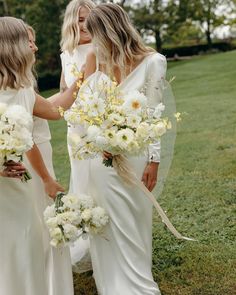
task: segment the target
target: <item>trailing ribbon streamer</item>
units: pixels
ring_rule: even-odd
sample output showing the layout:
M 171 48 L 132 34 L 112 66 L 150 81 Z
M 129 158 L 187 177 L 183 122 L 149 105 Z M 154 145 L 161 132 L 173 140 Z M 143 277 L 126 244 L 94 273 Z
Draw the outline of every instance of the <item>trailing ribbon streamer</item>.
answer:
M 181 235 L 175 228 L 161 207 L 153 195 L 137 177 L 135 173 L 129 163 L 127 159 L 127 158 L 122 155 L 114 155 L 112 159 L 112 164 L 114 168 L 120 177 L 128 184 L 133 185 L 137 185 L 144 193 L 149 199 L 152 203 L 160 216 L 162 218 L 162 222 L 166 225 L 173 235 L 179 239 L 187 240 L 192 241 L 196 241 L 195 239 L 189 238 Z

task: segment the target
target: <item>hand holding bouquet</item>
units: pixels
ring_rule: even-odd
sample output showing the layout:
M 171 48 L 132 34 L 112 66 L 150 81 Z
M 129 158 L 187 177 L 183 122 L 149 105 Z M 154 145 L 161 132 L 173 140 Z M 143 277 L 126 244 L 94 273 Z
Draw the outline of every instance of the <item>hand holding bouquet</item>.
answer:
M 9 170 L 11 167 L 11 162 L 19 163 L 23 161 L 23 157 L 24 153 L 31 149 L 33 145 L 32 135 L 30 131 L 33 123 L 31 115 L 25 110 L 25 108 L 19 105 L 15 105 L 9 106 L 3 103 L 0 103 L 0 170 L 3 171 L 4 170 L 4 166 L 8 166 Z M 21 179 L 22 181 L 26 181 L 31 178 L 28 172 L 24 172 Z
M 148 145 L 157 141 L 172 126 L 167 118 L 160 118 L 165 108 L 161 102 L 155 109 L 150 109 L 147 104 L 147 97 L 141 92 L 134 90 L 124 93 L 120 91 L 115 82 L 109 81 L 104 81 L 96 86 L 96 91 L 88 91 L 88 87 L 82 88 L 76 102 L 72 108 L 64 113 L 65 119 L 72 125 L 80 125 L 84 126 L 84 133 L 80 135 L 76 134 L 71 134 L 69 138 L 69 142 L 72 147 L 74 156 L 80 159 L 93 158 L 99 153 L 106 151 L 115 156 L 120 155 L 128 156 L 129 155 L 139 155 L 147 150 Z M 104 160 L 105 166 L 112 166 L 112 160 Z
M 87 235 L 88 233 L 97 234 L 101 234 L 109 220 L 108 216 L 103 208 L 95 206 L 93 200 L 90 196 L 80 195 L 79 198 L 70 194 L 66 195 L 62 193 L 59 193 L 56 198 L 55 203 L 52 205 L 47 207 L 44 213 L 45 221 L 48 227 L 51 239 L 51 246 L 57 247 L 62 245 L 66 246 L 68 244 L 72 243 L 78 239 L 82 235 Z

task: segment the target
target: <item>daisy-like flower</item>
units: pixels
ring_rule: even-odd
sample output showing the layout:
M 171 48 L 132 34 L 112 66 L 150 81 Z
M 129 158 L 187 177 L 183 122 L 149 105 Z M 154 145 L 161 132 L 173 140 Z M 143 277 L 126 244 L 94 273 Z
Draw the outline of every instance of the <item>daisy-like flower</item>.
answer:
M 113 146 L 115 146 L 117 142 L 116 130 L 112 129 L 105 130 L 105 134 L 104 132 L 105 137 L 109 143 Z
M 119 148 L 126 149 L 128 145 L 132 142 L 134 138 L 134 134 L 133 130 L 132 130 L 128 128 L 120 130 L 117 133 L 117 144 L 121 147 Z
M 147 97 L 142 93 L 136 90 L 135 89 L 134 91 L 132 91 L 126 95 L 125 95 L 124 99 L 123 110 L 126 112 L 135 112 L 140 113 L 142 109 L 143 108 L 147 106 Z
M 128 126 L 133 128 L 137 128 L 140 123 L 142 119 L 141 117 L 134 114 L 133 116 L 132 114 L 128 117 L 127 118 L 127 124 Z

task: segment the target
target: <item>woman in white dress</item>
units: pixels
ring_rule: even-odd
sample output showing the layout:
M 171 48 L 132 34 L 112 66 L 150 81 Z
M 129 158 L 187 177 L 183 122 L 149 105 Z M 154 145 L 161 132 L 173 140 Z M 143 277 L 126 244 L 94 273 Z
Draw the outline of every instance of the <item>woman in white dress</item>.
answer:
M 95 7 L 95 4 L 90 0 L 73 0 L 68 5 L 65 12 L 64 20 L 62 30 L 62 34 L 61 47 L 62 51 L 61 58 L 62 70 L 60 86 L 61 92 L 62 92 L 73 84 L 76 78 L 73 72 L 74 68 L 77 72 L 81 71 L 86 61 L 87 54 L 92 50 L 91 38 L 85 29 L 84 24 L 88 16 L 91 9 Z M 75 195 L 77 195 L 81 193 L 86 194 L 88 193 L 88 178 L 89 160 L 79 160 L 73 158 L 70 146 L 68 144 L 68 149 L 70 160 L 71 170 L 69 191 Z M 72 263 L 75 267 L 74 270 L 81 273 L 91 269 L 91 260 L 89 250 L 89 240 L 83 240 L 81 237 L 71 248 L 71 255 Z M 68 125 L 68 135 L 72 132 L 81 133 L 81 128 L 77 126 L 76 127 Z
M 45 254 L 43 242 L 42 225 L 41 219 L 38 213 L 35 189 L 31 181 L 24 183 L 17 179 L 0 177 L 0 233 L 1 237 L 0 250 L 0 262 L 1 266 L 0 277 L 0 295 L 49 295 L 47 273 L 45 273 Z M 34 61 L 34 56 L 30 44 L 27 28 L 23 21 L 10 17 L 0 17 L 0 36 L 1 40 L 0 47 L 0 101 L 9 104 L 18 104 L 24 106 L 29 113 L 47 119 L 55 120 L 61 118 L 56 107 L 60 105 L 66 109 L 70 107 L 74 100 L 73 93 L 76 88 L 76 82 L 65 93 L 58 96 L 57 101 L 54 105 L 41 97 L 34 93 L 32 68 Z M 6 173 L 9 175 L 15 173 L 14 168 Z M 29 169 L 29 164 L 24 158 L 24 163 L 27 169 Z
M 57 249 L 51 246 L 50 245 L 50 239 L 49 232 L 44 222 L 43 213 L 47 206 L 52 203 L 52 199 L 50 197 L 55 198 L 57 192 L 64 190 L 56 181 L 53 165 L 51 139 L 51 134 L 47 120 L 34 116 L 33 133 L 33 139 L 37 149 L 34 148 L 27 153 L 27 156 L 30 162 L 29 171 L 32 176 L 32 182 L 35 189 L 35 197 L 39 216 L 41 218 L 44 241 L 46 271 L 46 275 L 48 279 L 48 295 L 63 295 L 73 295 L 73 283 L 71 263 L 69 248 Z M 35 33 L 32 27 L 28 26 L 28 31 L 31 48 L 34 54 L 38 49 L 35 43 Z
M 91 183 L 90 194 L 98 205 L 106 209 L 110 217 L 110 222 L 104 233 L 105 238 L 97 235 L 90 237 L 91 256 L 95 279 L 99 294 L 104 295 L 160 295 L 159 289 L 153 278 L 151 270 L 152 262 L 152 204 L 138 187 L 126 185 L 112 167 L 105 167 L 102 163 L 102 157 L 90 161 L 89 183 Z M 103 80 L 108 81 L 111 77 L 115 77 L 121 91 L 125 92 L 136 89 L 146 94 L 150 108 L 154 108 L 162 99 L 162 94 L 160 86 L 166 72 L 166 61 L 165 57 L 151 49 L 145 47 L 140 37 L 131 24 L 128 16 L 122 8 L 115 4 L 101 4 L 91 11 L 85 25 L 97 47 L 97 52 L 89 54 L 86 64 L 85 75 L 88 85 L 92 87 Z M 135 157 L 129 157 L 128 160 L 139 178 L 151 192 L 154 187 L 157 179 L 158 164 L 160 157 L 160 143 L 155 144 L 150 146 L 146 154 Z M 104 153 L 105 157 L 110 157 L 110 154 Z

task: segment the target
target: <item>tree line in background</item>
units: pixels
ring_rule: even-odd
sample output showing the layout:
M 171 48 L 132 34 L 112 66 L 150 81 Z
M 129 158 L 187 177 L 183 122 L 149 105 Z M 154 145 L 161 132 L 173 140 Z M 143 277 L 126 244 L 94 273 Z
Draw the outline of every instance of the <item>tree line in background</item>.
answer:
M 191 45 L 197 45 L 202 43 L 206 43 L 208 48 L 212 47 L 213 42 L 216 38 L 215 32 L 219 28 L 228 26 L 228 34 L 235 38 L 235 32 L 236 0 L 131 0 L 114 0 L 110 2 L 115 2 L 124 7 L 132 19 L 136 27 L 143 36 L 147 43 L 153 43 L 157 50 L 161 52 L 163 48 Z M 21 18 L 34 27 L 37 34 L 37 44 L 39 48 L 37 69 L 40 77 L 45 77 L 44 83 L 48 82 L 55 76 L 59 76 L 60 72 L 60 49 L 59 45 L 63 15 L 66 5 L 71 1 L 67 0 L 56 0 L 52 1 L 44 0 L 0 0 L 0 16 L 9 15 Z M 107 2 L 97 0 L 96 3 Z

